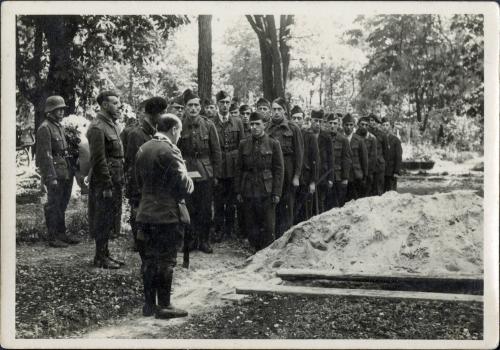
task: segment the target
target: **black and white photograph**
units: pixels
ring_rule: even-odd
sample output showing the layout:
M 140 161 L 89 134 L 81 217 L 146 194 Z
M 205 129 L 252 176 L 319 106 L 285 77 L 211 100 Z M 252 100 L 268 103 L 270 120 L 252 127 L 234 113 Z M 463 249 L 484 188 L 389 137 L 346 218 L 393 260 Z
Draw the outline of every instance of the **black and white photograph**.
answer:
M 7 1 L 2 3 L 2 192 L 2 348 L 20 348 L 495 348 L 498 344 L 499 129 L 498 124 L 499 15 L 497 3 L 371 2 L 78 2 Z

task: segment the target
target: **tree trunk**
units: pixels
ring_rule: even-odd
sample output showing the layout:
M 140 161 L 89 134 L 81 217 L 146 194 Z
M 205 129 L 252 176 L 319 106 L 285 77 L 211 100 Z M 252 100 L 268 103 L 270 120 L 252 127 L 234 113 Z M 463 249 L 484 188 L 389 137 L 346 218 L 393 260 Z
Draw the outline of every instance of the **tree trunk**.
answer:
M 271 45 L 271 49 L 273 68 L 273 78 L 275 93 L 275 97 L 285 97 L 285 94 L 283 80 L 282 59 L 280 50 L 279 50 L 277 33 L 274 15 L 266 15 L 267 30 L 267 34 L 270 39 Z
M 267 100 L 272 101 L 275 97 L 273 73 L 272 55 L 266 46 L 265 41 L 259 38 L 259 43 L 261 55 L 262 76 L 263 86 L 263 92 L 264 96 Z
M 288 44 L 290 33 L 290 25 L 293 24 L 293 15 L 281 15 L 280 18 L 279 48 L 281 53 L 283 76 L 283 87 L 286 92 L 286 85 L 288 78 L 288 72 L 290 60 L 290 47 Z
M 198 76 L 198 94 L 202 100 L 211 98 L 212 94 L 212 32 L 211 27 L 212 15 L 199 15 L 198 18 L 199 41 L 198 60 L 198 68 L 197 72 Z

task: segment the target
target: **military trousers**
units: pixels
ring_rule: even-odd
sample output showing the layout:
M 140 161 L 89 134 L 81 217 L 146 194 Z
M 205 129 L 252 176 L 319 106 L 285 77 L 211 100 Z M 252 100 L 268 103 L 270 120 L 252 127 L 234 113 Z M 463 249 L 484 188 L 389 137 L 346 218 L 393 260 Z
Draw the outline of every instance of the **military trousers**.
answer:
M 263 197 L 244 197 L 243 202 L 243 206 L 245 219 L 244 219 L 249 242 L 256 250 L 260 250 L 266 247 L 274 241 L 275 233 L 275 209 L 276 205 L 272 202 L 271 196 L 267 196 Z
M 345 202 L 347 202 L 351 200 L 355 200 L 363 197 L 366 191 L 365 188 L 365 181 L 362 179 L 354 179 L 353 181 L 349 181 L 347 187 L 346 198 Z
M 212 211 L 213 189 L 213 181 L 211 180 L 200 181 L 194 182 L 194 192 L 186 198 L 186 203 L 191 219 L 191 224 L 187 228 L 190 232 L 190 240 L 195 242 L 201 242 L 205 241 L 208 242 L 210 229 L 212 221 Z
M 397 178 L 393 176 L 385 176 L 384 190 L 385 192 L 390 191 L 397 191 Z
M 329 198 L 331 199 L 331 203 L 329 203 L 329 208 L 327 209 L 335 208 L 333 207 L 338 208 L 343 206 L 345 202 L 347 189 L 348 185 L 346 184 L 342 184 L 341 181 L 334 181 L 334 185 L 331 189 L 332 194 Z
M 73 183 L 73 176 L 66 180 L 59 178 L 57 185 L 47 185 L 47 202 L 44 206 L 44 212 L 48 234 L 48 239 L 53 240 L 66 233 L 65 214 L 71 195 Z
M 215 228 L 217 232 L 229 236 L 231 235 L 234 229 L 236 208 L 236 195 L 235 191 L 234 178 L 225 178 L 221 179 L 218 179 L 218 183 L 214 190 L 214 216 Z
M 283 186 L 282 195 L 279 202 L 276 206 L 276 239 L 282 236 L 284 232 L 288 230 L 292 226 L 294 218 L 294 211 L 296 192 L 297 188 L 290 183 L 287 187 Z
M 378 171 L 374 173 L 373 174 L 373 182 L 370 195 L 374 196 L 381 195 L 384 193 L 384 188 L 385 176 L 384 171 Z
M 309 191 L 309 185 L 301 184 L 298 189 L 296 195 L 295 205 L 294 209 L 295 211 L 294 216 L 294 220 L 293 224 L 297 224 L 303 221 L 307 220 L 313 216 L 313 195 Z
M 89 229 L 91 237 L 95 238 L 96 242 L 101 241 L 106 245 L 110 237 L 114 238 L 120 234 L 121 230 L 122 200 L 122 184 L 114 184 L 112 190 L 112 198 L 104 198 L 103 194 L 104 190 L 103 185 L 94 183 L 91 181 L 89 186 L 88 209 Z

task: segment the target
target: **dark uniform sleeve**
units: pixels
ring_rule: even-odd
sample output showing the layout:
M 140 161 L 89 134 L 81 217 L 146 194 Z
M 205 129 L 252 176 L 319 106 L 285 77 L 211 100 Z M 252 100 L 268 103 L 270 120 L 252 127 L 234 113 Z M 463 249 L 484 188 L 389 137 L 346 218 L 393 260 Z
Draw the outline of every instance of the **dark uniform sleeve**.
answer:
M 291 126 L 291 127 L 293 131 L 293 147 L 295 155 L 295 160 L 294 176 L 296 176 L 300 178 L 301 173 L 303 164 L 304 152 L 304 142 L 302 137 L 302 133 L 299 128 L 295 125 L 293 124 L 288 124 L 294 126 Z
M 273 144 L 272 161 L 272 172 L 273 176 L 272 195 L 275 196 L 281 197 L 284 178 L 284 161 L 282 152 L 281 147 L 278 140 L 274 140 Z
M 332 182 L 333 183 L 335 178 L 334 163 L 335 158 L 334 153 L 334 145 L 333 140 L 331 137 L 327 137 L 328 143 L 328 153 L 329 151 L 328 158 L 328 172 L 329 170 L 328 180 Z
M 402 161 L 402 148 L 401 141 L 395 136 L 394 135 L 395 141 L 395 156 L 394 173 L 395 173 L 399 175 L 400 173 L 400 169 Z
M 90 155 L 90 161 L 92 172 L 92 176 L 98 177 L 98 181 L 103 183 L 105 189 L 111 189 L 113 185 L 105 154 L 105 139 L 104 132 L 97 127 L 91 127 L 88 131 L 87 135 L 89 143 Z
M 241 191 L 241 181 L 243 170 L 243 161 L 242 157 L 244 145 L 244 140 L 241 140 L 239 144 L 236 164 L 235 171 L 235 193 L 240 195 Z
M 38 130 L 36 136 L 36 154 L 37 164 L 40 169 L 42 180 L 48 182 L 58 178 L 54 166 L 52 152 L 51 135 L 50 131 L 48 127 L 43 124 Z
M 310 139 L 309 143 L 310 151 L 310 159 L 311 177 L 311 181 L 316 183 L 318 180 L 319 175 L 320 159 L 320 154 L 319 150 L 318 139 L 317 138 L 312 136 L 313 135 L 309 135 Z
M 349 179 L 349 175 L 352 164 L 352 157 L 351 150 L 348 139 L 346 138 L 344 139 L 343 140 L 342 148 L 341 173 L 341 180 L 345 180 Z
M 168 164 L 168 167 L 166 176 L 172 178 L 173 183 L 176 193 L 181 196 L 177 199 L 182 199 L 189 195 L 189 191 L 193 188 L 193 183 L 192 179 L 188 176 L 187 169 L 184 163 L 181 153 L 178 149 L 172 149 L 172 152 L 166 153 L 165 156 L 166 159 L 161 163 Z
M 359 137 L 360 147 L 360 151 L 359 155 L 360 159 L 359 159 L 363 173 L 363 175 L 365 178 L 368 174 L 368 154 L 366 145 L 364 141 L 360 138 Z
M 213 168 L 213 174 L 215 178 L 219 178 L 221 175 L 222 156 L 221 151 L 218 135 L 216 128 L 213 122 L 208 121 L 209 129 L 209 138 L 210 158 Z

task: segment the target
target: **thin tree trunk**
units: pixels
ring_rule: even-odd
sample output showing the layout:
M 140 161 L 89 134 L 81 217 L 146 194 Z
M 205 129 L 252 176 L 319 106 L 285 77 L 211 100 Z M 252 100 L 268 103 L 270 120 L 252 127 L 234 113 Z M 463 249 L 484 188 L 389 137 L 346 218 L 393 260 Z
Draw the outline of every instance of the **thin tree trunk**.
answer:
M 212 95 L 212 32 L 211 27 L 212 15 L 198 15 L 198 35 L 199 39 L 198 62 L 198 68 L 197 72 L 198 76 L 198 92 L 201 99 L 210 99 Z
M 270 39 L 271 43 L 271 49 L 273 69 L 273 76 L 275 92 L 277 97 L 285 97 L 283 80 L 282 67 L 282 60 L 278 42 L 275 20 L 273 15 L 266 15 L 267 33 Z

